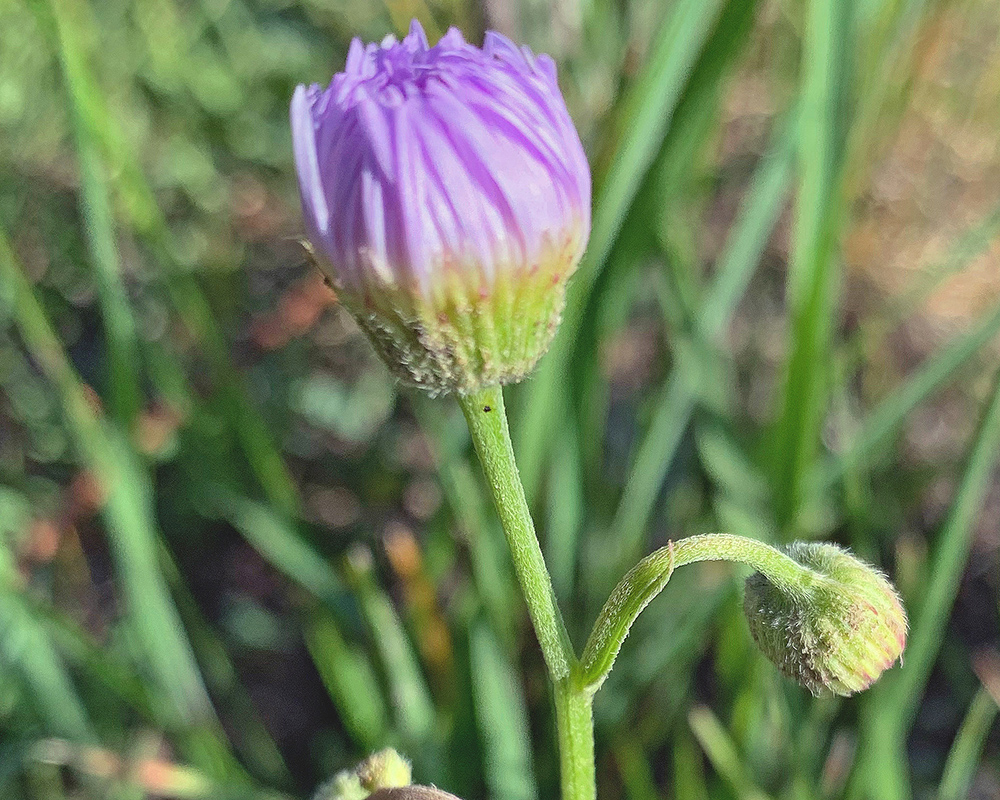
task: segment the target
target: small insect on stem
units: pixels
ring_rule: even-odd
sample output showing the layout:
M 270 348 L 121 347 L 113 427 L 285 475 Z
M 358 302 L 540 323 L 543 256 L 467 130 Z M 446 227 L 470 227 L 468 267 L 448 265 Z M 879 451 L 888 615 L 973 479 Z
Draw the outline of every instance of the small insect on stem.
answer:
M 491 410 L 491 406 L 487 405 L 483 407 L 483 411 L 488 414 Z

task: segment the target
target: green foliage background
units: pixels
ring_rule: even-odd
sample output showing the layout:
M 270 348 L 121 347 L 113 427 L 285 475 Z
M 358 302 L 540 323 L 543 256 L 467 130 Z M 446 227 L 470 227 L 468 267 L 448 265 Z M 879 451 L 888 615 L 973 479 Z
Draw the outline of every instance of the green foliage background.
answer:
M 532 380 L 508 392 L 518 458 L 568 624 L 579 647 L 612 585 L 640 556 L 669 539 L 719 529 L 776 542 L 822 536 L 849 545 L 898 581 L 913 623 L 904 665 L 857 699 L 813 698 L 783 681 L 753 649 L 739 610 L 740 573 L 707 565 L 684 569 L 641 617 L 596 705 L 601 797 L 890 800 L 1000 796 L 997 456 L 1000 452 L 996 238 L 1000 221 L 1000 10 L 994 0 L 634 0 L 353 3 L 336 0 L 0 0 L 0 795 L 6 798 L 308 798 L 324 779 L 389 744 L 413 757 L 416 778 L 472 799 L 527 800 L 558 795 L 552 715 L 542 666 L 456 404 L 398 389 L 303 258 L 286 107 L 297 82 L 325 82 L 342 65 L 351 35 L 374 41 L 420 17 L 432 39 L 455 23 L 475 42 L 491 26 L 552 55 L 595 170 L 594 231 L 555 345 Z

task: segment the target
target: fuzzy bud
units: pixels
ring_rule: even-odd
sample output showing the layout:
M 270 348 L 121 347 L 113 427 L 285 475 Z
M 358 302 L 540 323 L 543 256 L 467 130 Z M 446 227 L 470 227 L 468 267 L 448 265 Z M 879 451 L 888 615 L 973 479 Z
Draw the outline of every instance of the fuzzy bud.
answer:
M 411 764 L 391 747 L 372 754 L 353 769 L 340 772 L 327 783 L 319 788 L 312 800 L 364 800 L 370 796 L 379 795 L 384 790 L 406 787 L 411 783 Z
M 758 572 L 746 580 L 744 609 L 753 639 L 764 654 L 787 676 L 801 683 L 815 695 L 828 691 L 841 695 L 849 695 L 868 687 L 902 655 L 907 631 L 906 615 L 895 589 L 882 573 L 834 544 L 796 542 L 784 549 L 785 554 L 805 569 L 800 585 L 780 587 Z
M 432 48 L 416 20 L 404 40 L 389 36 L 379 44 L 352 43 L 344 72 L 335 75 L 328 88 L 298 86 L 291 103 L 291 120 L 296 164 L 308 238 L 317 263 L 394 374 L 433 393 L 467 392 L 522 379 L 547 349 L 560 321 L 566 285 L 584 250 L 590 227 L 591 178 L 583 149 L 558 87 L 553 60 L 516 46 L 500 34 L 488 31 L 482 49 L 467 43 L 454 27 Z
M 412 773 L 411 764 L 392 748 L 387 748 L 371 755 L 355 769 L 357 773 L 362 787 L 370 791 L 386 788 L 404 787 L 410 784 Z

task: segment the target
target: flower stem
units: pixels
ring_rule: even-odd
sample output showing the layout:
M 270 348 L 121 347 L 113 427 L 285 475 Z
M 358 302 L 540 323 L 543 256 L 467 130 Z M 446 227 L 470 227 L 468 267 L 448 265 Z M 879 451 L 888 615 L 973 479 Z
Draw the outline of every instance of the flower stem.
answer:
M 566 680 L 556 683 L 554 688 L 560 759 L 560 769 L 563 800 L 595 800 L 596 792 L 593 717 L 593 693 L 579 685 L 574 675 Z
M 596 794 L 592 705 L 592 693 L 581 683 L 579 664 L 557 605 L 551 581 L 535 532 L 515 461 L 500 387 L 496 386 L 458 397 L 467 420 L 474 445 L 486 475 L 507 540 L 515 568 L 542 653 L 553 683 L 560 756 L 562 800 L 595 800 Z
M 554 591 L 535 532 L 516 464 L 510 438 L 501 387 L 494 386 L 466 395 L 459 395 L 458 399 L 467 420 L 473 442 L 489 484 L 509 547 L 516 572 L 547 667 L 553 680 L 559 682 L 568 677 L 576 658 L 556 602 Z
M 822 581 L 822 576 L 773 547 L 757 540 L 731 534 L 702 534 L 681 539 L 672 543 L 673 555 L 672 568 L 676 569 L 681 566 L 700 561 L 717 560 L 741 563 L 751 567 L 762 574 L 774 585 L 787 591 L 799 592 L 808 588 L 813 577 Z

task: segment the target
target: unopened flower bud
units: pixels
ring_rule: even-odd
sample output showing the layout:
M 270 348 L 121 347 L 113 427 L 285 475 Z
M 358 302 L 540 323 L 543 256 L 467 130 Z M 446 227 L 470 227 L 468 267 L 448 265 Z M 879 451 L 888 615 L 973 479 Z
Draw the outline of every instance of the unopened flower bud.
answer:
M 372 754 L 353 769 L 343 771 L 334 776 L 329 782 L 319 788 L 312 800 L 364 800 L 375 793 L 381 796 L 382 790 L 408 786 L 411 779 L 411 764 L 391 747 Z
M 409 785 L 411 780 L 412 772 L 410 763 L 392 748 L 387 748 L 371 755 L 356 768 L 361 786 L 369 791 L 375 791 L 379 789 L 401 787 Z
M 362 787 L 355 771 L 345 770 L 338 773 L 331 779 L 319 787 L 313 796 L 311 800 L 364 800 L 369 796 L 370 792 Z
M 389 367 L 400 379 L 433 392 L 469 392 L 523 378 L 547 349 L 559 323 L 567 280 L 576 268 L 589 235 L 591 180 L 582 146 L 558 88 L 553 60 L 516 46 L 498 33 L 487 32 L 483 49 L 468 44 L 454 27 L 432 48 L 415 20 L 402 43 L 389 36 L 380 45 L 352 42 L 344 72 L 335 75 L 328 88 L 298 86 L 290 106 L 295 158 L 308 237 L 316 260 Z
M 764 654 L 787 676 L 801 683 L 815 695 L 827 690 L 840 695 L 848 695 L 866 688 L 901 656 L 907 633 L 906 615 L 895 589 L 882 573 L 838 546 L 830 544 L 797 542 L 783 550 L 790 558 L 805 568 L 800 586 L 777 586 L 758 572 L 746 580 L 744 608 L 753 638 Z

